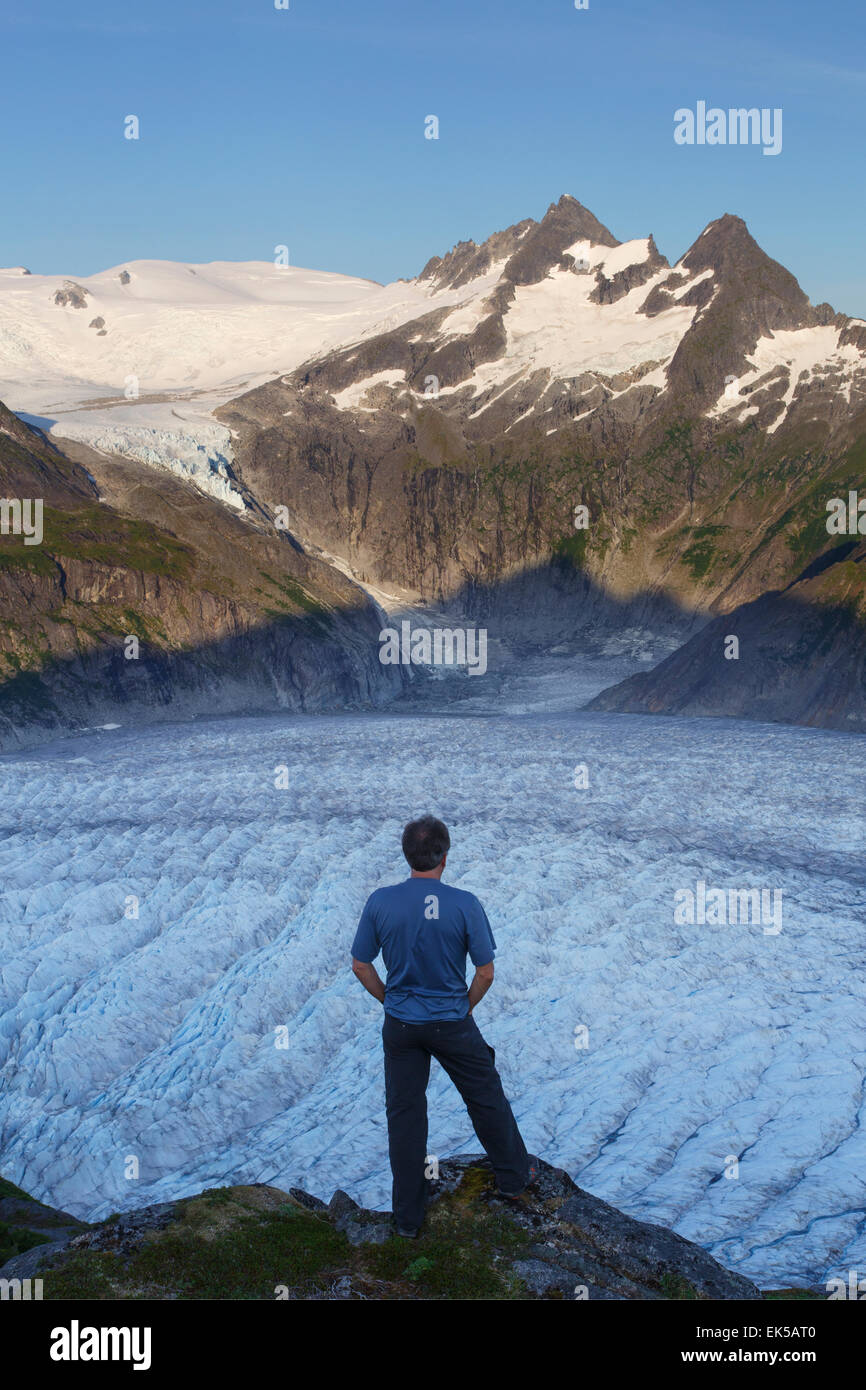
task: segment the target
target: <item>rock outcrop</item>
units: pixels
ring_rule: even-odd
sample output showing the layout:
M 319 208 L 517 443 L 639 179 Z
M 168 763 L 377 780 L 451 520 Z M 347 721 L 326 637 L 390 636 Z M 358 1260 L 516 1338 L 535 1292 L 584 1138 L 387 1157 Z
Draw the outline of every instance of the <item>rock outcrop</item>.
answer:
M 763 1295 L 750 1281 L 725 1269 L 699 1246 L 660 1226 L 632 1219 L 578 1187 L 565 1172 L 542 1162 L 538 1177 L 520 1200 L 498 1198 L 490 1165 L 482 1155 L 463 1155 L 441 1161 L 438 1178 L 432 1181 L 426 1224 L 416 1242 L 396 1237 L 388 1215 L 360 1208 L 346 1192 L 336 1192 L 328 1204 L 296 1187 L 287 1192 L 265 1185 L 230 1187 L 112 1217 L 53 1244 L 15 1256 L 0 1268 L 0 1279 L 42 1278 L 45 1298 L 281 1298 L 311 1300 L 369 1300 L 471 1298 L 514 1300 L 758 1300 Z
M 715 619 L 649 672 L 637 674 L 602 692 L 589 703 L 589 709 L 616 712 L 738 717 L 769 721 L 782 721 L 866 733 L 866 585 L 864 581 L 865 543 L 854 540 L 841 543 L 811 565 L 784 591 L 774 591 Z

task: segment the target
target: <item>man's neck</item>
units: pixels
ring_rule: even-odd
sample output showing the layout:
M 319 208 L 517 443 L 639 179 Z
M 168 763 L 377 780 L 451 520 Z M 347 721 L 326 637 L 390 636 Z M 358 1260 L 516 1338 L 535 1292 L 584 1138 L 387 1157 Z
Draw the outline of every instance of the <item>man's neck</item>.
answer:
M 444 869 L 441 865 L 430 871 L 411 871 L 411 878 L 432 879 L 440 880 Z

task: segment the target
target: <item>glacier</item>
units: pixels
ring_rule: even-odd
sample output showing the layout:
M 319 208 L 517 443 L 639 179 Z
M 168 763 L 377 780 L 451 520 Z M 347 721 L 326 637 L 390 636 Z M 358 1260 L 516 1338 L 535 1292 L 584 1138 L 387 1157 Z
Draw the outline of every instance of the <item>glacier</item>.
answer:
M 267 1182 L 328 1195 L 341 1186 L 366 1206 L 390 1207 L 378 1008 L 349 973 L 349 947 L 367 893 L 407 873 L 398 845 L 405 820 L 431 809 L 452 828 L 447 880 L 481 896 L 498 942 L 496 984 L 477 1011 L 529 1147 L 629 1214 L 670 1226 L 764 1287 L 811 1283 L 866 1267 L 866 1130 L 864 1126 L 866 882 L 862 853 L 866 738 L 796 727 L 578 712 L 573 666 L 565 661 L 545 688 L 545 707 L 476 695 L 459 707 L 369 714 L 222 719 L 144 729 L 108 728 L 0 759 L 2 834 L 0 841 L 0 1173 L 39 1197 L 88 1220 L 229 1182 Z M 777 936 L 751 924 L 677 925 L 674 894 L 701 881 L 724 888 L 773 888 L 784 893 L 784 926 Z M 435 1064 L 430 1087 L 430 1153 L 441 1156 L 478 1147 L 458 1095 Z M 577 765 L 587 769 L 588 787 L 575 786 Z

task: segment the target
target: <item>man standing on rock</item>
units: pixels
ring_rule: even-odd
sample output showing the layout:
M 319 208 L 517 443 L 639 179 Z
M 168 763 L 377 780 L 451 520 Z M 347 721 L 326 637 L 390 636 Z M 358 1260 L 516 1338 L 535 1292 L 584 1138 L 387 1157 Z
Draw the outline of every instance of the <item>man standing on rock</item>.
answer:
M 518 1198 L 535 1175 L 537 1162 L 528 1155 L 494 1064 L 494 1050 L 485 1043 L 471 1013 L 493 983 L 495 943 L 485 911 L 475 895 L 440 882 L 451 840 L 445 824 L 430 815 L 406 825 L 401 844 L 412 875 L 401 883 L 376 890 L 366 902 L 352 947 L 352 970 L 370 994 L 385 1006 L 383 1036 L 389 1149 L 393 1180 L 393 1212 L 398 1235 L 415 1238 L 423 1221 L 427 1198 L 427 1090 L 431 1056 L 436 1058 L 459 1090 L 477 1135 L 493 1167 L 501 1197 Z M 387 973 L 387 987 L 372 964 L 381 950 Z M 465 978 L 467 953 L 476 969 L 468 991 Z

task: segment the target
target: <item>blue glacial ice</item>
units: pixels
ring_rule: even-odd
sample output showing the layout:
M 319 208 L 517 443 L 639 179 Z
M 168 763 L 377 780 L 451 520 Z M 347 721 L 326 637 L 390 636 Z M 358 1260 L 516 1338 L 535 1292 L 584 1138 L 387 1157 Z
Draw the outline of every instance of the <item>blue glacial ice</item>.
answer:
M 448 879 L 482 897 L 499 943 L 496 983 L 476 1015 L 493 1046 L 528 1145 L 590 1190 L 639 1218 L 667 1224 L 764 1286 L 816 1281 L 866 1265 L 866 1128 L 863 1124 L 866 1053 L 866 883 L 862 819 L 866 738 L 784 726 L 569 713 L 485 713 L 468 704 L 460 716 L 403 714 L 245 719 L 94 733 L 0 760 L 0 1066 L 0 1173 L 38 1196 L 87 1219 L 239 1180 L 301 1186 L 326 1198 L 339 1186 L 367 1205 L 390 1206 L 378 1009 L 349 973 L 349 945 L 366 894 L 406 872 L 398 847 L 404 821 L 431 809 L 453 830 Z M 674 894 L 701 881 L 718 888 L 773 888 L 783 892 L 783 929 L 775 935 L 755 923 L 677 924 Z M 431 1154 L 479 1148 L 457 1095 L 435 1065 L 429 1093 Z M 574 787 L 576 765 L 586 765 L 589 787 Z

